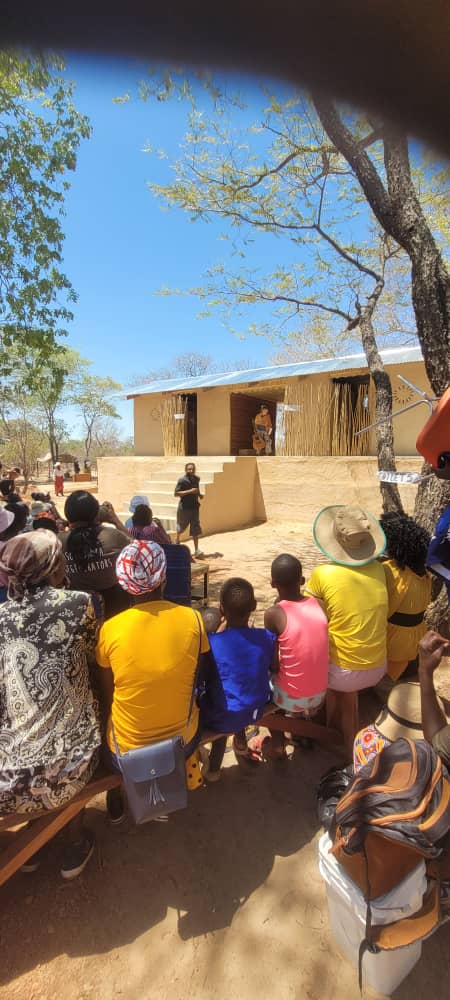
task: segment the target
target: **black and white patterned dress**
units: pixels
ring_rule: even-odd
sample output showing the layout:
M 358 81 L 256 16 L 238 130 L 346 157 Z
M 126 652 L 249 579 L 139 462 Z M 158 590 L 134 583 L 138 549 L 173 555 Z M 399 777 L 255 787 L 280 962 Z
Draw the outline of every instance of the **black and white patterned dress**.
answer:
M 89 780 L 97 765 L 101 737 L 97 707 L 89 682 L 88 657 L 94 654 L 98 626 L 92 598 L 85 593 L 40 586 L 26 594 L 22 601 L 10 600 L 0 606 L 0 814 L 36 812 L 55 808 L 68 802 Z

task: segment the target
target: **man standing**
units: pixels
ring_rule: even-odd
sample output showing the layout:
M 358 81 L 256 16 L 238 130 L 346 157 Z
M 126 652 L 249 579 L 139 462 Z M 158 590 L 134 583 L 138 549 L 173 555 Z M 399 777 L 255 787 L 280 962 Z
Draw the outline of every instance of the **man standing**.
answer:
M 180 543 L 180 535 L 188 528 L 194 543 L 194 556 L 199 556 L 203 554 L 199 549 L 198 539 L 202 533 L 199 518 L 199 499 L 203 496 L 200 492 L 200 479 L 196 474 L 196 467 L 194 463 L 186 463 L 185 468 L 185 474 L 178 481 L 175 488 L 174 495 L 180 499 L 177 511 L 177 533 L 176 542 Z

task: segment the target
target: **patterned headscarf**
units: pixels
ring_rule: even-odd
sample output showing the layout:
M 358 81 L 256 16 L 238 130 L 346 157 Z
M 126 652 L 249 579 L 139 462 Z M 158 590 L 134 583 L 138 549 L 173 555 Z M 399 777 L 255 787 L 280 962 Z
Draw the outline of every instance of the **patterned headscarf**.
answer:
M 6 543 L 0 554 L 0 570 L 8 577 L 8 596 L 13 599 L 21 600 L 28 589 L 33 586 L 46 580 L 55 570 L 63 559 L 61 543 L 53 531 L 41 530 L 16 536 Z
M 165 554 L 160 545 L 151 541 L 136 539 L 123 549 L 117 560 L 116 567 L 116 573 L 119 584 L 127 592 L 134 595 L 144 594 L 156 590 L 166 579 L 167 562 Z

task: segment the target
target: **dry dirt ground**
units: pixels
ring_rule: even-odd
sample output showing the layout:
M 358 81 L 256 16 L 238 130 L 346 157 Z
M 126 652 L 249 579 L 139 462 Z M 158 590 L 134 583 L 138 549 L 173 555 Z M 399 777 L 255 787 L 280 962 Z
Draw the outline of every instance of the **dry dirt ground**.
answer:
M 140 829 L 124 826 L 115 831 L 108 826 L 101 797 L 88 810 L 88 821 L 97 830 L 98 852 L 80 879 L 71 884 L 63 883 L 58 872 L 63 842 L 58 838 L 49 846 L 46 858 L 36 875 L 17 874 L 1 890 L 1 1000 L 43 1000 L 54 996 L 66 1000 L 245 1000 L 329 1000 L 359 1000 L 355 969 L 339 955 L 329 931 L 325 890 L 317 869 L 318 822 L 316 816 L 315 786 L 320 775 L 334 763 L 333 755 L 317 749 L 308 753 L 299 751 L 287 764 L 266 765 L 248 772 L 228 752 L 222 782 L 193 792 L 188 810 L 171 817 L 167 823 L 154 823 Z M 254 582 L 259 604 L 257 619 L 272 599 L 268 569 L 274 555 L 289 550 L 302 558 L 307 573 L 318 559 L 312 539 L 300 536 L 294 524 L 267 525 L 204 539 L 204 548 L 211 566 L 211 598 L 214 603 L 222 580 L 230 575 L 242 574 Z M 395 1000 L 448 1000 L 450 963 L 450 927 L 447 923 L 424 946 L 420 963 L 394 994 Z

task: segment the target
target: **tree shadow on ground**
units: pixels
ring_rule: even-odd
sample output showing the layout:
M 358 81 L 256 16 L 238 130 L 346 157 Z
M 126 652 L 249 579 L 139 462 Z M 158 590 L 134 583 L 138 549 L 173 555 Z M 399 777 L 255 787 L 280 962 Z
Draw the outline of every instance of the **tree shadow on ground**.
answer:
M 83 956 L 105 953 L 131 942 L 165 919 L 169 907 L 177 912 L 177 933 L 182 940 L 192 939 L 229 926 L 247 898 L 270 877 L 275 856 L 287 857 L 296 853 L 313 838 L 317 830 L 315 784 L 321 774 L 332 765 L 332 756 L 320 750 L 312 754 L 297 754 L 288 764 L 264 765 L 249 771 L 245 765 L 225 767 L 220 783 L 192 792 L 188 809 L 169 818 L 168 822 L 112 830 L 107 823 L 101 798 L 88 811 L 88 822 L 96 831 L 99 844 L 96 861 L 92 861 L 78 881 L 64 884 L 58 875 L 64 841 L 59 837 L 53 841 L 38 872 L 32 876 L 19 873 L 2 888 L 2 963 L 1 980 L 4 984 L 60 954 Z

